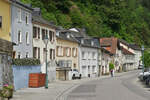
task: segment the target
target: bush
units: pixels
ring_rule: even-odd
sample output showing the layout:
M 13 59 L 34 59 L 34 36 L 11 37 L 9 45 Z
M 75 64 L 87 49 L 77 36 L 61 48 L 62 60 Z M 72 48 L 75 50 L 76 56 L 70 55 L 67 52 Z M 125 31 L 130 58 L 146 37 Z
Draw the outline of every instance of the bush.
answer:
M 29 66 L 40 65 L 40 60 L 38 59 L 28 58 L 24 58 L 22 59 L 13 59 L 12 65 L 13 63 L 13 65 L 22 66 Z
M 113 63 L 109 63 L 109 68 L 110 70 L 114 69 L 114 64 Z

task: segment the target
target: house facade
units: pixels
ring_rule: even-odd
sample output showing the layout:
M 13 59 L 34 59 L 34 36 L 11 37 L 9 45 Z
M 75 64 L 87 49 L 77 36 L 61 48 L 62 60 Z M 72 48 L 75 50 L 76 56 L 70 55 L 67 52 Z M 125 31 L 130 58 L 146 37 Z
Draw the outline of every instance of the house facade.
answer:
M 56 44 L 56 26 L 47 21 L 42 18 L 40 9 L 38 8 L 34 8 L 33 17 L 32 16 L 33 32 L 33 57 L 37 59 L 40 59 L 42 65 L 41 66 L 41 72 L 44 73 L 46 72 L 46 62 L 45 64 L 46 56 L 46 52 L 47 52 L 47 56 L 48 66 L 49 81 L 52 81 L 56 79 L 56 65 L 55 60 L 56 56 L 55 52 Z M 46 36 L 47 36 L 49 40 L 47 46 L 47 50 L 46 49 L 46 43 L 45 45 L 44 40 Z
M 82 77 L 94 77 L 98 76 L 99 64 L 98 62 L 99 56 L 98 57 L 99 51 L 99 45 L 96 44 L 93 40 L 93 39 L 78 38 L 79 42 L 80 40 L 79 51 L 79 62 L 80 72 L 82 75 Z
M 6 0 L 0 0 L 0 8 L 1 6 L 0 11 L 0 38 L 10 41 L 11 41 L 11 5 L 10 1 Z
M 126 41 L 120 39 L 118 40 L 120 49 L 122 53 L 121 52 L 122 56 L 122 63 L 121 61 L 122 65 L 122 70 L 125 71 L 134 70 L 135 68 L 135 61 L 136 63 L 135 58 L 135 54 L 136 56 L 134 49 L 132 49 Z
M 56 60 L 57 64 L 56 73 L 56 78 L 60 80 L 70 80 L 71 78 L 71 74 L 70 76 L 69 71 L 74 70 L 74 69 L 79 70 L 78 61 L 78 43 L 74 37 L 72 37 L 72 35 L 70 33 L 66 32 L 60 32 L 60 30 L 58 34 L 57 32 L 57 38 L 56 53 Z
M 142 67 L 142 62 L 141 64 L 142 60 L 141 62 L 142 53 L 141 49 L 138 45 L 134 44 L 130 44 L 130 46 L 133 50 L 134 48 L 135 56 L 135 69 L 138 69 L 141 65 Z
M 12 42 L 16 44 L 14 47 L 13 57 L 16 58 L 31 58 L 33 57 L 32 40 L 32 36 L 33 38 L 32 33 L 32 8 L 29 6 L 24 4 L 17 0 L 12 0 L 11 5 L 11 38 Z

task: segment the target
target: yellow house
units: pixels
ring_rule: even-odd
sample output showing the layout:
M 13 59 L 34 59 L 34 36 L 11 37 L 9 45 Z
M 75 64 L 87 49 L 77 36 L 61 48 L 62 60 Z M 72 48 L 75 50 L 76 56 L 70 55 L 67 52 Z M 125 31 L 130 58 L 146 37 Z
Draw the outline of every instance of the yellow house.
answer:
M 56 60 L 57 64 L 56 73 L 56 79 L 63 80 L 68 80 L 70 76 L 71 79 L 71 75 L 69 75 L 69 72 L 72 68 L 72 70 L 75 69 L 79 70 L 78 61 L 78 43 L 70 34 L 60 33 L 59 32 L 59 36 L 57 33 L 57 38 L 56 53 Z
M 11 41 L 10 33 L 11 29 L 11 5 L 9 1 L 10 0 L 0 0 L 0 38 L 10 41 Z

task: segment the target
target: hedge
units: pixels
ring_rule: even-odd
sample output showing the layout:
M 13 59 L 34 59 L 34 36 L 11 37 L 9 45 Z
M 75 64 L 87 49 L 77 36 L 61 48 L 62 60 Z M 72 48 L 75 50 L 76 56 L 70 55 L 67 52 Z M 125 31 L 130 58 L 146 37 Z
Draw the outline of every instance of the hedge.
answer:
M 21 59 L 14 59 L 12 60 L 12 64 L 18 66 L 29 66 L 40 65 L 40 60 L 38 59 L 28 58 L 25 58 Z

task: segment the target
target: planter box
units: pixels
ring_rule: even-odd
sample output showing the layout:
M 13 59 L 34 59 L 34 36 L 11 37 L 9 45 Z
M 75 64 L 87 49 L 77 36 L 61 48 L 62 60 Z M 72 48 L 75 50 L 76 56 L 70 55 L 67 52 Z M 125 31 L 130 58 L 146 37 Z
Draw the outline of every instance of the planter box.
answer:
M 45 83 L 46 75 L 41 73 L 32 73 L 30 74 L 29 75 L 29 87 L 33 87 L 31 88 L 35 87 L 34 88 L 45 86 Z

